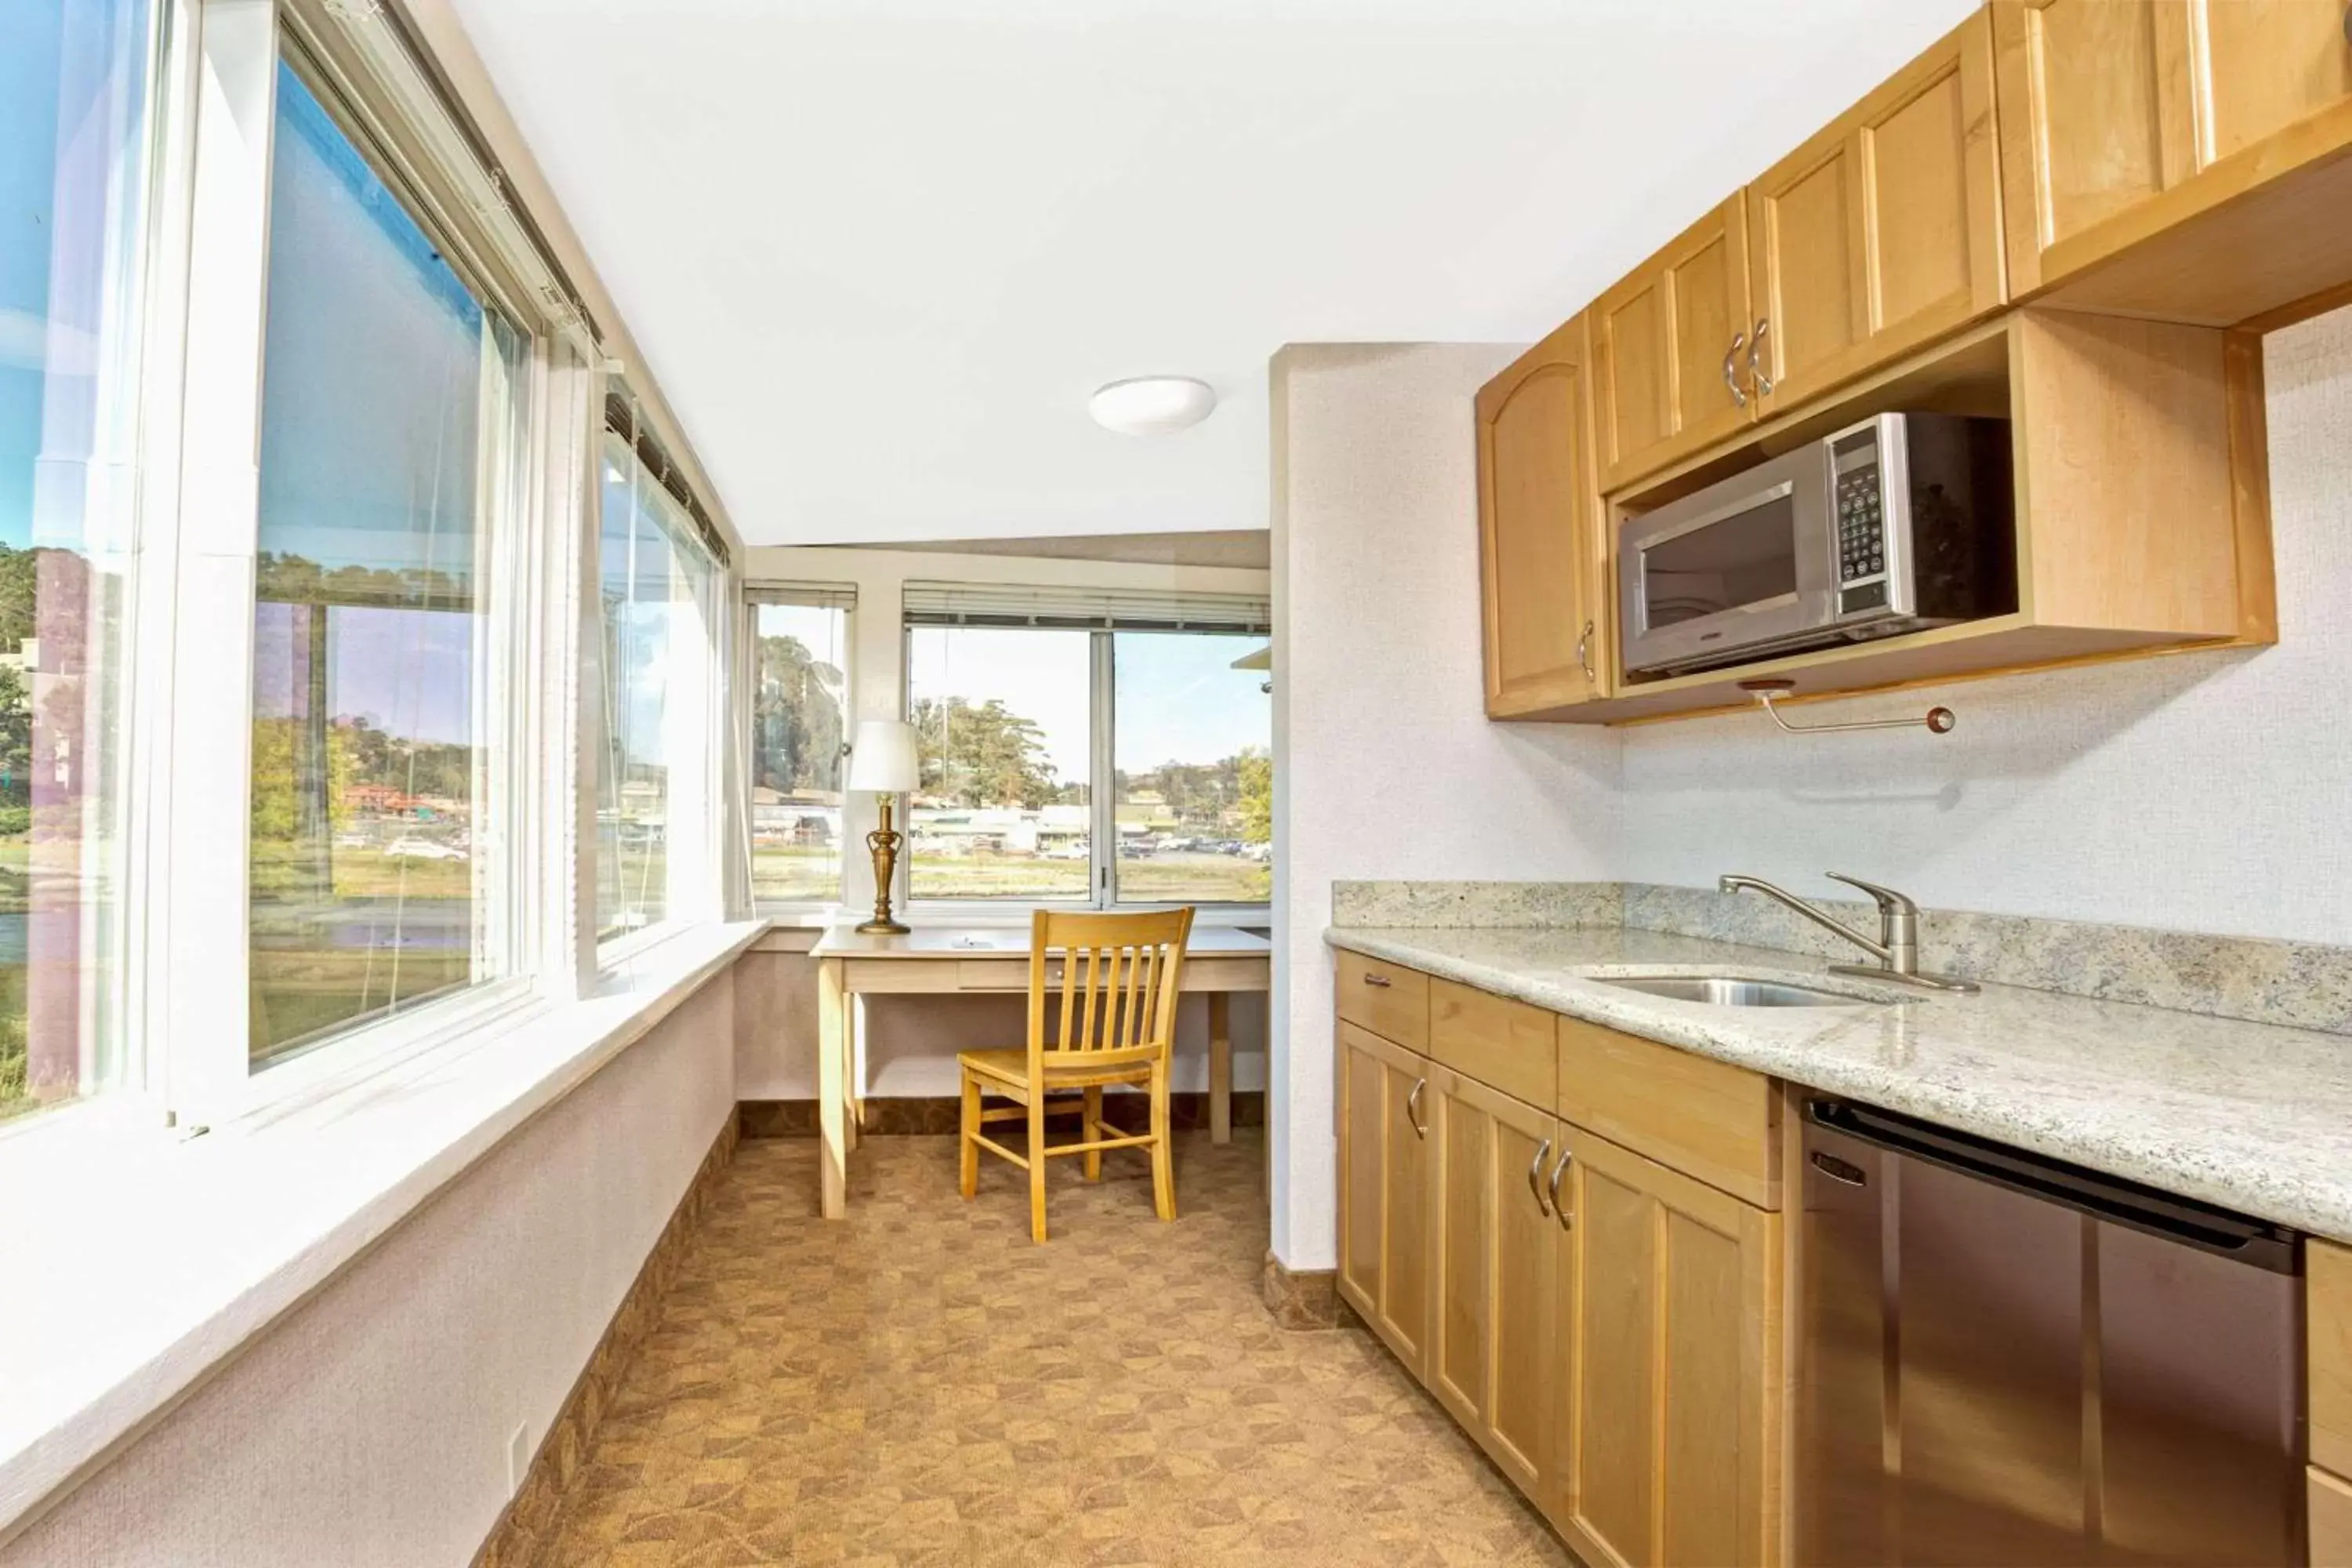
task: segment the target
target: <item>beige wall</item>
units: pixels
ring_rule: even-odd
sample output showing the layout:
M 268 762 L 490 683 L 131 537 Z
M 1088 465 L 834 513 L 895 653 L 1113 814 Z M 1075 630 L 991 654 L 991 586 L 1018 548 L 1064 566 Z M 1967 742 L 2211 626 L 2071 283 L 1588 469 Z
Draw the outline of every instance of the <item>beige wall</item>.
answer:
M 1491 345 L 1292 345 L 1274 362 L 1274 409 L 1277 913 L 1272 1101 L 1275 1252 L 1293 1269 L 1328 1268 L 1336 1262 L 1331 965 L 1323 940 L 1334 879 L 1573 879 L 1606 876 L 1616 834 L 1618 745 L 1614 733 L 1556 726 L 1495 726 L 1483 718 L 1472 398 L 1516 351 Z
M 536 1119 L 289 1317 L 0 1553 L 0 1568 L 409 1568 L 468 1563 L 508 1499 L 508 1439 L 520 1423 L 535 1448 L 732 1108 L 733 985 L 721 974 L 577 1090 Z

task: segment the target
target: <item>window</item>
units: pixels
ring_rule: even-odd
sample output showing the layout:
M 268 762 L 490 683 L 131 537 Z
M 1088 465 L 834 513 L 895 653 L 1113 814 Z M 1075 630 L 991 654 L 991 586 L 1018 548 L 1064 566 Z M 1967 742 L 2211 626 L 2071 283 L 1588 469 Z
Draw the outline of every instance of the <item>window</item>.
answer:
M 755 904 L 832 903 L 840 900 L 843 876 L 843 745 L 846 738 L 846 638 L 854 590 L 759 585 L 747 593 L 751 636 L 752 714 L 750 747 L 750 816 L 752 893 Z
M 122 629 L 131 537 L 139 309 L 142 284 L 152 19 L 143 0 L 16 0 L 6 7 L 0 54 L 0 1120 L 114 1085 L 127 1066 L 116 984 L 121 963 Z
M 911 804 L 909 887 L 914 899 L 1087 900 L 1093 888 L 1090 778 L 1091 633 L 919 626 L 909 638 L 910 720 L 917 728 L 921 784 Z
M 600 941 L 620 937 L 699 910 L 708 891 L 716 773 L 712 721 L 716 565 L 686 504 L 656 479 L 657 449 L 638 447 L 623 430 L 608 430 L 604 446 L 599 570 L 603 635 L 603 741 L 597 765 L 597 925 Z M 627 421 L 625 403 L 612 417 Z
M 1214 903 L 1266 901 L 1271 896 L 1271 703 L 1263 672 L 1234 668 L 1234 662 L 1265 645 L 1264 636 L 1118 631 L 1109 634 L 1113 661 L 1116 855 L 1114 889 L 1122 901 Z
M 1265 646 L 1268 611 L 1262 598 L 909 584 L 907 589 L 908 710 L 920 734 L 921 784 L 911 798 L 909 895 L 916 900 L 1004 900 L 1083 903 L 1260 903 L 1270 898 L 1271 708 L 1263 674 L 1233 666 Z
M 508 789 L 499 717 L 489 700 L 493 536 L 504 526 L 500 457 L 516 417 L 522 338 L 462 279 L 291 64 L 279 64 L 272 158 L 256 595 L 250 841 L 250 1053 L 258 1066 L 334 1032 L 497 974 L 505 958 L 489 914 L 505 868 L 488 819 Z

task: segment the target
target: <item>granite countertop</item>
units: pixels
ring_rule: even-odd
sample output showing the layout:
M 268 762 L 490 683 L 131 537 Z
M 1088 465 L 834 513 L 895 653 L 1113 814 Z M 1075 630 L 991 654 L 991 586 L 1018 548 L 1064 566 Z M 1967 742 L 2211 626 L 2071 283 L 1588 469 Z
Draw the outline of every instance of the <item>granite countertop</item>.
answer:
M 1976 995 L 1926 994 L 1904 986 L 1826 975 L 1828 961 L 1778 950 L 1616 928 L 1475 929 L 1335 927 L 1327 942 L 1710 1057 L 2342 1241 L 2352 1241 L 2352 1037 L 1989 984 Z M 1724 969 L 1900 998 L 1895 1005 L 1852 1008 L 1729 1008 L 1668 1000 L 1595 983 L 1614 973 Z

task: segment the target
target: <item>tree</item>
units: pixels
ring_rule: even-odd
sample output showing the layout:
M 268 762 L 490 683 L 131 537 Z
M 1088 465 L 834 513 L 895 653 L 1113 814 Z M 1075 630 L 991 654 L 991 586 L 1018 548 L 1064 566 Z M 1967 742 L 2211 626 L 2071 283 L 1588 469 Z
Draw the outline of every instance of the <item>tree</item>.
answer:
M 13 666 L 0 665 L 0 805 L 17 807 L 29 805 L 32 760 L 33 714 L 23 673 Z
M 1034 810 L 1054 801 L 1066 791 L 1058 785 L 1037 723 L 1011 712 L 997 698 L 975 706 L 961 697 L 926 699 L 916 701 L 913 721 L 919 732 L 919 792 L 968 807 L 1016 805 Z
M 1237 775 L 1244 840 L 1252 843 L 1270 842 L 1273 794 L 1273 763 L 1270 755 L 1264 748 L 1251 747 L 1244 749 L 1234 761 Z
M 841 696 L 845 678 L 837 667 L 817 661 L 797 637 L 771 635 L 758 639 L 758 668 L 754 689 L 752 763 L 754 784 L 785 793 L 807 790 L 837 791 L 844 726 Z

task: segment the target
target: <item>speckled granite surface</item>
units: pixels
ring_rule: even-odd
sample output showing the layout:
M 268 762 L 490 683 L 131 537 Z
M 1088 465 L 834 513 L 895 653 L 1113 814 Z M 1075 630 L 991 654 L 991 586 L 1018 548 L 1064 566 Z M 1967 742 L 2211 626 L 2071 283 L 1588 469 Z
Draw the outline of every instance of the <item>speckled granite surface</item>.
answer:
M 1826 976 L 1822 960 L 1784 951 L 1637 930 L 1333 927 L 1328 942 L 1545 1007 L 2344 1241 L 2352 1241 L 2352 1039 L 2335 1035 L 1990 984 L 1979 994 L 1916 997 L 1908 989 Z M 1800 1009 L 1729 1009 L 1664 1000 L 1596 983 L 1613 972 L 1728 969 L 1901 999 L 1892 1005 Z
M 2352 947 L 1929 909 L 1921 914 L 1921 966 L 1986 982 L 2289 1026 L 2352 1034 Z M 1717 940 L 1858 962 L 1860 956 L 1832 935 L 1762 896 L 1640 883 L 1335 882 L 1331 924 L 1342 927 L 1527 928 L 1562 927 L 1623 928 Z M 1874 905 L 1821 896 L 1834 883 L 1790 888 L 1867 935 L 1878 930 Z

